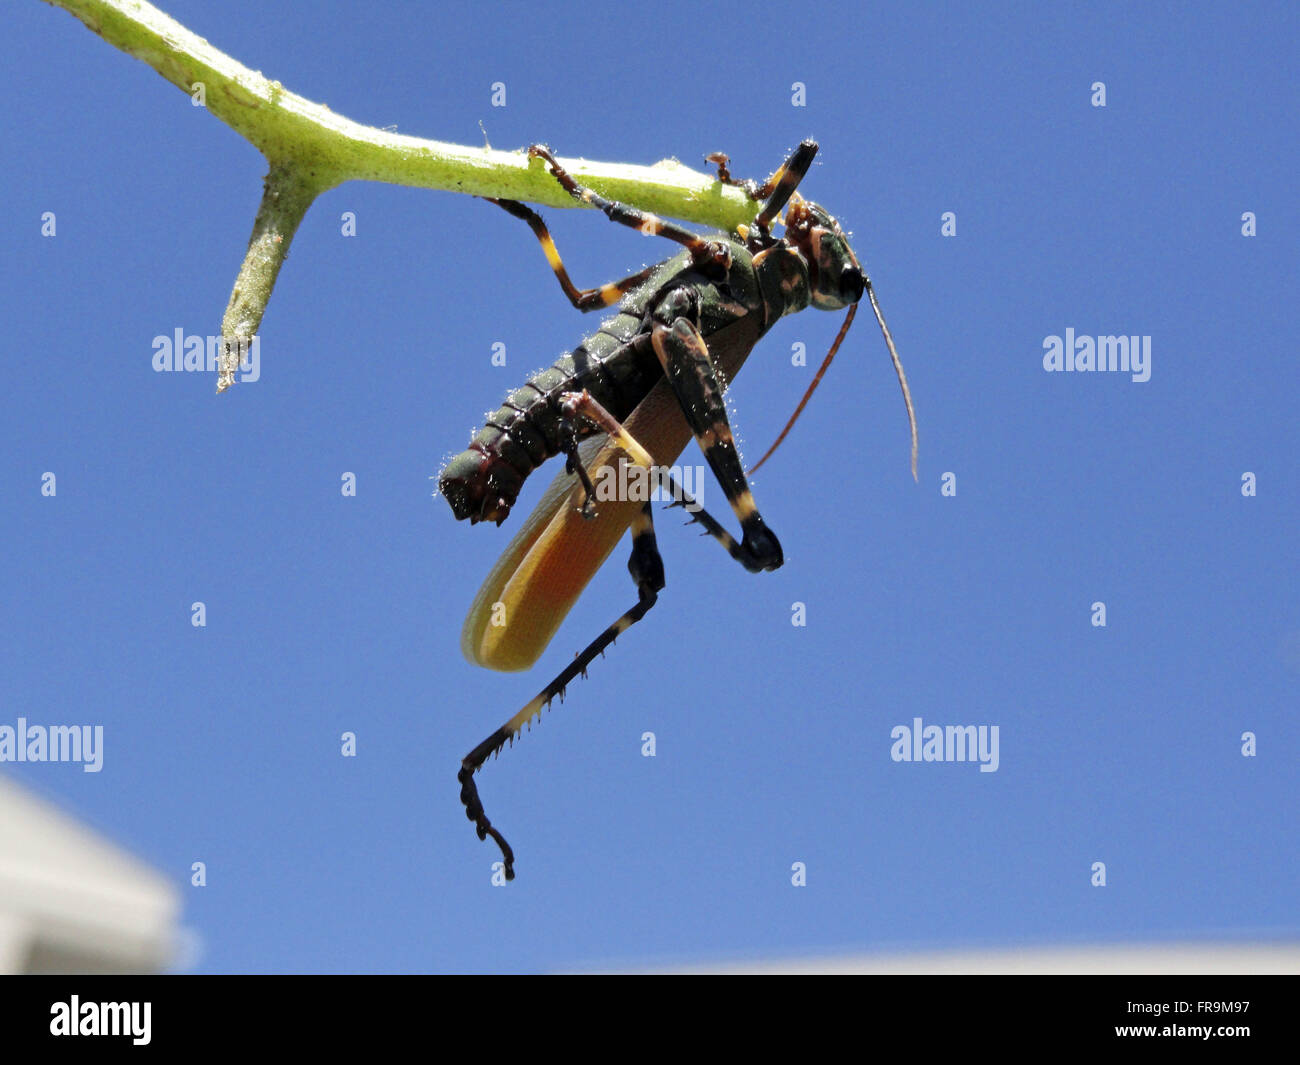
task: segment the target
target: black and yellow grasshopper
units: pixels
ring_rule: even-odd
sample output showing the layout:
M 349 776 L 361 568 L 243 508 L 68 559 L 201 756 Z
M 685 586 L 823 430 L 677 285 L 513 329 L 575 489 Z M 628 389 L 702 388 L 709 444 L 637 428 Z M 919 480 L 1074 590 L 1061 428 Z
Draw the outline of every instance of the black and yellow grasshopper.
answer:
M 502 850 L 506 879 L 513 879 L 513 851 L 484 813 L 473 775 L 620 635 L 647 614 L 665 583 L 648 501 L 626 499 L 604 502 L 594 514 L 592 476 L 627 463 L 650 470 L 661 488 L 749 571 L 774 570 L 783 564 L 782 547 L 759 515 L 729 425 L 722 394 L 758 341 L 780 317 L 808 308 L 850 311 L 808 393 L 772 449 L 781 442 L 845 336 L 865 291 L 881 328 L 902 388 L 911 427 L 913 476 L 916 471 L 916 427 L 906 379 L 871 285 L 834 217 L 795 193 L 818 148 L 806 140 L 763 186 L 732 180 L 725 155 L 713 155 L 721 182 L 743 186 L 762 205 L 752 223 L 726 238 L 709 239 L 602 196 L 576 183 L 544 146 L 530 147 L 572 197 L 603 211 L 611 220 L 684 245 L 678 256 L 619 281 L 588 291 L 575 288 L 539 215 L 516 201 L 493 200 L 533 229 L 566 295 L 579 311 L 602 309 L 621 301 L 618 312 L 581 344 L 506 398 L 468 447 L 443 469 L 438 484 L 458 519 L 504 521 L 527 476 L 547 459 L 563 453 L 567 464 L 485 581 L 464 624 L 461 647 L 471 662 L 498 670 L 526 670 L 538 659 L 573 604 L 629 526 L 633 532 L 629 567 L 639 601 L 608 628 L 530 702 L 465 757 L 459 772 L 462 802 L 481 840 L 491 834 Z M 668 471 L 694 435 L 743 530 L 740 543 L 693 501 Z M 770 233 L 785 208 L 783 238 Z

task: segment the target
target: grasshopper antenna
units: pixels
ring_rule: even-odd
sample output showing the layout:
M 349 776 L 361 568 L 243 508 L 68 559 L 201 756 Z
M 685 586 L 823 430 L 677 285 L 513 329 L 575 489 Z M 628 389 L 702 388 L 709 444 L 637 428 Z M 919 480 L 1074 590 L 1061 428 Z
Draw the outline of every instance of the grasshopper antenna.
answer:
M 874 289 L 869 279 L 864 277 L 865 289 L 880 327 L 891 357 L 902 392 L 909 421 L 911 441 L 911 469 L 914 481 L 918 481 L 917 471 L 918 453 L 918 434 L 916 418 L 910 392 L 903 367 L 892 337 L 879 306 Z
M 864 286 L 889 351 L 901 388 L 909 421 L 911 440 L 911 472 L 917 481 L 918 443 L 918 433 L 914 409 L 904 370 L 892 337 L 881 311 L 871 281 L 864 276 Z M 750 476 L 763 465 L 783 441 L 799 417 L 820 382 L 848 332 L 856 313 L 857 303 L 851 305 L 841 328 L 809 387 L 785 426 L 774 442 L 757 462 L 746 471 L 746 476 Z
M 777 438 L 758 461 L 746 471 L 746 476 L 752 476 L 779 447 L 799 417 L 825 373 L 847 333 L 856 313 L 857 303 L 850 305 L 844 322 L 829 351 L 796 409 Z

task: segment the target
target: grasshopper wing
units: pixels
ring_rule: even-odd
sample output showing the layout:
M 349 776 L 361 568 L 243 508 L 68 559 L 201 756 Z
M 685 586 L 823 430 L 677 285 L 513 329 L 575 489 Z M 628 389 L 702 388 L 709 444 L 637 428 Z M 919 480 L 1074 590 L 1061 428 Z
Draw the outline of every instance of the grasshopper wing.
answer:
M 630 500 L 599 501 L 595 518 L 585 519 L 576 511 L 583 495 L 578 479 L 562 469 L 491 571 L 474 600 L 462 630 L 462 651 L 473 664 L 500 671 L 528 670 L 545 650 L 564 618 L 629 527 L 644 503 Z M 692 437 L 667 381 L 660 381 L 629 417 L 624 426 L 649 452 L 658 465 L 673 465 Z M 616 465 L 623 452 L 602 433 L 581 443 L 580 456 L 593 480 L 602 467 Z

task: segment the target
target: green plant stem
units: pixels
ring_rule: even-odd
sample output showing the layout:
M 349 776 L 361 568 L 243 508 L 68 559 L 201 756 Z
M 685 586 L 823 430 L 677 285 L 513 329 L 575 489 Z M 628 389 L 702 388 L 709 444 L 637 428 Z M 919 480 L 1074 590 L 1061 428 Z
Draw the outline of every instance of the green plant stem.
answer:
M 228 346 L 219 378 L 218 392 L 234 381 L 231 351 L 255 335 L 280 269 L 301 219 L 317 195 L 348 180 L 368 180 L 524 201 L 560 208 L 580 207 L 552 178 L 540 160 L 529 161 L 524 154 L 431 141 L 361 125 L 303 97 L 237 62 L 144 0 L 44 0 L 66 10 L 109 43 L 145 63 L 258 148 L 269 163 L 264 195 L 221 327 Z M 654 213 L 731 231 L 752 219 L 755 207 L 743 191 L 669 160 L 651 167 L 601 163 L 565 158 L 559 161 L 576 179 L 604 195 Z

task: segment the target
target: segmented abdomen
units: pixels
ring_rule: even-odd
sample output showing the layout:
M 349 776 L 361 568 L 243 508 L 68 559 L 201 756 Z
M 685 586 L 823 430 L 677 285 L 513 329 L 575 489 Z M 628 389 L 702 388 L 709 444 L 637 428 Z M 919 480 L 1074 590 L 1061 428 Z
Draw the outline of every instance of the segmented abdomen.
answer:
M 559 452 L 561 428 L 560 397 L 566 392 L 586 390 L 619 420 L 626 418 L 663 374 L 640 318 L 623 312 L 602 325 L 601 329 L 507 397 L 462 453 L 453 458 L 440 475 L 439 486 L 458 520 L 503 522 L 528 475 L 546 460 Z M 590 426 L 576 426 L 579 439 L 597 430 Z

